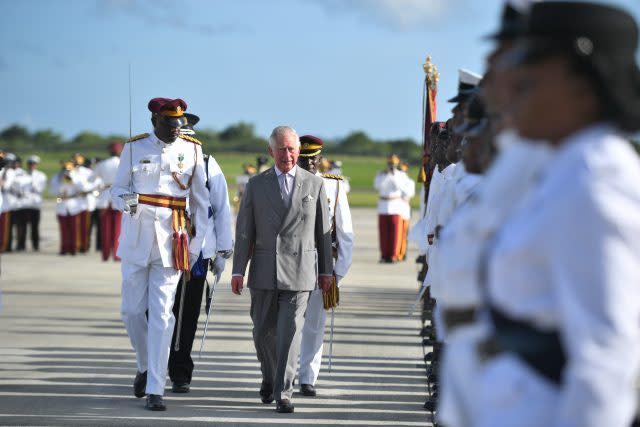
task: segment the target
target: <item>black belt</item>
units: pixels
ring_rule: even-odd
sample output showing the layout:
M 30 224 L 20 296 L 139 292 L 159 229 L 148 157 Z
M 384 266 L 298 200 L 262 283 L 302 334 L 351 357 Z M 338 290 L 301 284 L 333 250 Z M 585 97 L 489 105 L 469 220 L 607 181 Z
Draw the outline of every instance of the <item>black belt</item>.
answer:
M 513 353 L 539 374 L 558 385 L 561 383 L 564 369 L 566 365 L 566 355 L 558 331 L 542 331 L 526 322 L 510 318 L 494 308 L 489 311 L 495 328 L 494 334 L 480 343 L 478 349 L 481 357 L 490 358 L 505 352 Z
M 447 329 L 452 329 L 464 325 L 473 323 L 475 319 L 475 309 L 456 309 L 454 310 L 444 310 L 443 315 L 443 319 L 446 325 Z

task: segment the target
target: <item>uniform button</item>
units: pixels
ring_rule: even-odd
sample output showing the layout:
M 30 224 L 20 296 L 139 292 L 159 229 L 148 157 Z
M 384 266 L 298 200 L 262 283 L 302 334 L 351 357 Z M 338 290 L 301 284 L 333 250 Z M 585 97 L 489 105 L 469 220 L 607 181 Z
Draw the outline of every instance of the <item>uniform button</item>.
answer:
M 161 168 L 161 171 L 163 171 L 165 170 L 165 166 L 161 166 L 160 170 Z
M 159 221 L 159 217 L 157 215 L 155 218 L 156 221 Z

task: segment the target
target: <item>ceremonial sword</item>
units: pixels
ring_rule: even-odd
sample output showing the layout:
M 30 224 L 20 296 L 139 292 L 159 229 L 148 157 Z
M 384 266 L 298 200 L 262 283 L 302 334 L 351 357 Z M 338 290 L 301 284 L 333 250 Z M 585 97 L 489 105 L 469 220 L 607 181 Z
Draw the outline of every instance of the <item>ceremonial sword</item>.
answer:
M 182 323 L 184 302 L 186 290 L 186 276 L 187 272 L 183 270 L 181 279 L 182 283 L 181 284 L 181 291 L 180 298 L 179 311 L 176 330 L 176 336 L 174 348 L 176 352 L 180 350 L 180 339 Z
M 213 299 L 215 292 L 215 288 L 219 281 L 221 276 L 221 272 L 215 272 L 215 279 L 211 288 L 209 292 L 208 299 L 210 299 L 209 307 L 207 311 L 207 318 L 206 316 L 205 326 L 203 334 L 199 351 L 198 359 L 200 359 L 202 351 L 206 337 L 210 316 L 214 302 Z
M 425 292 L 426 292 L 427 286 L 422 286 L 413 304 L 408 313 L 408 316 L 412 316 L 417 306 L 421 300 Z

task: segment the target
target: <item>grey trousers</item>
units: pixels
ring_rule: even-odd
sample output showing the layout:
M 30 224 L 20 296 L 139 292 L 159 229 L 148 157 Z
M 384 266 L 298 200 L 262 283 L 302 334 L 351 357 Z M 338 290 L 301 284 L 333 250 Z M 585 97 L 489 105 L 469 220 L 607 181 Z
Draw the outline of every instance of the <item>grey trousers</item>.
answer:
M 301 333 L 304 325 L 304 317 L 310 293 L 309 291 L 287 291 L 250 289 L 251 299 L 251 306 L 250 313 L 253 323 L 253 334 L 254 342 L 263 377 L 261 389 L 267 391 L 272 386 L 275 400 L 290 399 L 293 393 L 293 383 L 296 373 L 300 348 Z

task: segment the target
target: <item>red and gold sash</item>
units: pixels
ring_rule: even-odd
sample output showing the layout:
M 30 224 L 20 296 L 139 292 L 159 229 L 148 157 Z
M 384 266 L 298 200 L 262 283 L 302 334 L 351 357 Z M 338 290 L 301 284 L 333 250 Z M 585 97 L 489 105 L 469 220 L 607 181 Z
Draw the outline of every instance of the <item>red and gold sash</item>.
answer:
M 172 227 L 173 231 L 172 252 L 174 269 L 187 272 L 190 270 L 189 255 L 189 250 L 187 232 L 187 224 L 185 212 L 186 210 L 186 198 L 180 197 L 173 197 L 161 195 L 143 194 L 139 194 L 138 201 L 139 203 L 153 206 L 170 208 L 172 211 Z

